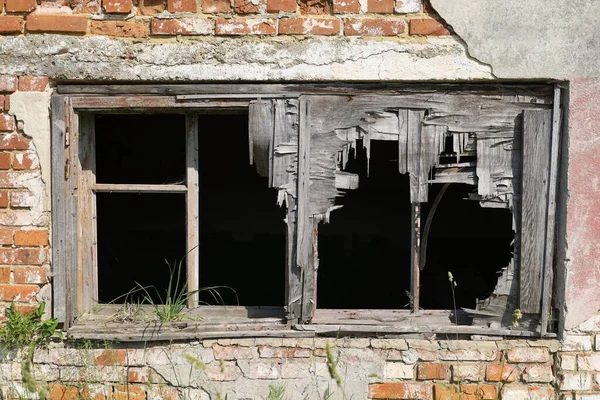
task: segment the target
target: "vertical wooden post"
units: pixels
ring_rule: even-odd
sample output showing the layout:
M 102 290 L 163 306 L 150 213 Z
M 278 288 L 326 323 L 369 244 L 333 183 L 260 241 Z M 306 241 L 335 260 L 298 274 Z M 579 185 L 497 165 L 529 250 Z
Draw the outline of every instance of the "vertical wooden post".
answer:
M 420 223 L 421 203 L 411 203 L 411 220 L 412 224 L 411 237 L 411 285 L 412 307 L 412 311 L 415 315 L 419 313 L 420 281 Z
M 199 185 L 198 150 L 198 114 L 188 114 L 186 117 L 186 139 L 187 193 L 186 197 L 187 209 L 187 258 L 187 291 L 193 291 L 199 289 Z M 188 299 L 188 307 L 193 307 L 198 305 L 198 294 L 196 293 Z

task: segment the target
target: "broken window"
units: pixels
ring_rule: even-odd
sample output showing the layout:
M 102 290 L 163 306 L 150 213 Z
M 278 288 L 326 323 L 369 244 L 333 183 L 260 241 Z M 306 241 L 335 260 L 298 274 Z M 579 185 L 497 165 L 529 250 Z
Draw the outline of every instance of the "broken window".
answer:
M 408 332 L 475 332 L 491 328 L 502 334 L 517 321 L 523 335 L 547 332 L 552 323 L 551 305 L 555 193 L 561 117 L 560 89 L 545 85 L 448 85 L 371 87 L 367 85 L 262 85 L 66 86 L 53 99 L 53 149 L 55 165 L 65 164 L 65 171 L 53 171 L 54 267 L 64 276 L 55 283 L 55 313 L 67 323 L 97 302 L 112 301 L 131 284 L 164 285 L 164 276 L 155 259 L 184 259 L 185 280 L 190 290 L 206 286 L 232 287 L 236 292 L 223 297 L 224 304 L 285 308 L 285 320 L 298 331 L 403 333 Z M 209 300 L 201 295 L 190 298 L 190 308 Z M 80 240 L 68 240 L 68 231 L 80 232 Z M 514 321 L 512 315 L 519 308 L 524 320 Z M 449 271 L 458 285 L 452 295 Z M 77 293 L 75 304 L 67 293 Z M 117 272 L 121 281 L 111 285 Z

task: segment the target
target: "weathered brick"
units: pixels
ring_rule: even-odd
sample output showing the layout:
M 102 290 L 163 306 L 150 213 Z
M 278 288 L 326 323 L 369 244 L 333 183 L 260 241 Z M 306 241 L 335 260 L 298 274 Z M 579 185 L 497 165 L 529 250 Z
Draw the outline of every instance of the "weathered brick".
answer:
M 49 384 L 49 396 L 50 400 L 79 400 L 78 392 L 78 388 L 75 386 L 70 386 L 59 384 L 51 383 L 53 384 Z
M 394 0 L 368 0 L 367 5 L 368 12 L 371 13 L 389 14 L 393 13 L 394 9 Z
M 143 386 L 137 385 L 128 385 L 114 385 L 113 400 L 146 400 L 146 393 Z
M 384 379 L 414 379 L 414 366 L 405 364 L 400 362 L 387 362 L 384 366 Z
M 451 34 L 447 28 L 442 24 L 434 19 L 411 19 L 409 23 L 409 35 L 434 36 L 443 36 Z
M 452 366 L 452 380 L 456 382 L 471 381 L 476 381 L 474 382 L 482 381 L 484 377 L 484 373 L 485 369 L 483 364 L 457 364 Z
M 102 400 L 112 400 L 112 387 L 101 384 L 89 384 L 85 383 L 80 388 L 80 397 L 77 399 Z
M 523 373 L 523 382 L 544 383 L 549 383 L 554 381 L 554 377 L 551 365 L 529 365 L 524 368 Z
M 138 11 L 140 15 L 147 16 L 151 16 L 163 12 L 166 8 L 167 4 L 166 0 L 138 0 Z
M 592 337 L 588 335 L 566 335 L 562 342 L 562 351 L 592 351 Z
M 0 16 L 0 34 L 17 34 L 23 32 L 24 21 L 22 17 L 18 16 Z
M 5 0 L 5 10 L 8 12 L 22 12 L 26 13 L 35 10 L 37 6 L 36 0 Z
M 497 386 L 490 384 L 460 384 L 459 387 L 460 393 L 464 396 L 459 399 L 464 400 L 494 400 L 498 399 Z
M 105 12 L 111 14 L 127 14 L 131 12 L 133 7 L 132 0 L 102 0 L 102 6 Z
M 0 267 L 0 283 L 9 283 L 10 281 L 10 272 L 11 268 L 9 267 Z
M 267 12 L 271 13 L 286 12 L 297 12 L 297 4 L 296 0 L 267 0 Z
M 44 76 L 20 76 L 18 79 L 18 91 L 45 91 L 47 87 L 49 82 L 48 77 Z
M 16 170 L 32 170 L 39 169 L 40 165 L 39 160 L 36 153 L 32 152 L 22 152 L 14 154 L 13 163 L 13 168 Z
M 517 348 L 509 349 L 506 354 L 508 361 L 512 362 L 525 363 L 533 362 L 538 363 L 544 363 L 549 361 L 550 357 L 549 352 L 547 348 L 539 347 L 523 347 L 521 348 Z
M 4 95 L 4 110 L 9 110 L 10 108 L 10 95 L 6 94 L 8 95 Z
M 412 13 L 419 13 L 421 10 L 421 0 L 395 0 L 395 12 L 403 14 Z
M 499 352 L 495 350 L 441 350 L 437 353 L 440 360 L 448 361 L 452 361 L 456 360 L 461 361 L 495 361 L 498 357 Z
M 513 382 L 519 378 L 519 370 L 516 365 L 502 364 L 492 364 L 487 366 L 486 371 L 486 378 L 488 381 L 497 382 L 501 381 L 504 382 Z
M 450 378 L 450 366 L 447 364 L 431 363 L 426 364 L 422 364 L 418 365 L 417 370 L 417 380 L 446 380 Z
M 279 379 L 279 362 L 275 361 L 263 360 L 259 361 L 245 360 L 237 360 L 237 364 L 245 377 L 251 379 Z
M 0 170 L 7 170 L 11 168 L 11 158 L 12 158 L 10 153 L 0 153 Z
M 223 346 L 216 344 L 213 347 L 214 355 L 215 359 L 221 360 L 238 360 L 253 359 L 258 357 L 258 353 L 256 348 L 245 347 L 235 346 Z
M 360 2 L 357 0 L 333 0 L 333 11 L 335 14 L 358 13 L 360 12 L 361 8 Z
M 13 239 L 14 231 L 11 229 L 0 229 L 0 245 L 12 245 L 13 243 Z
M 147 389 L 147 398 L 154 400 L 180 400 L 181 398 L 177 389 L 173 387 L 161 385 L 150 385 Z
M 14 118 L 10 115 L 6 114 L 0 114 L 0 132 L 10 132 L 15 130 L 16 126 Z M 13 148 L 7 146 L 4 142 L 8 135 L 0 135 L 0 149 L 2 150 L 17 149 Z
M 344 34 L 348 36 L 395 36 L 405 32 L 405 22 L 401 19 L 391 19 L 369 18 L 349 18 L 344 21 Z
M 583 370 L 600 371 L 600 353 L 588 353 L 582 354 L 577 355 L 577 366 L 579 370 Z
M 229 0 L 202 0 L 202 11 L 207 14 L 212 14 L 231 13 L 231 5 Z
M 501 399 L 520 400 L 555 400 L 553 387 L 539 386 L 529 386 L 513 383 L 515 384 L 504 385 L 501 390 Z
M 147 22 L 143 21 L 91 21 L 90 26 L 90 33 L 100 35 L 120 37 L 125 37 L 140 38 L 147 37 L 149 33 L 149 27 Z
M 258 346 L 259 354 L 261 358 L 306 358 L 311 357 L 312 353 L 310 349 L 298 348 L 284 347 L 262 346 Z
M 30 144 L 30 140 L 20 134 L 14 133 L 12 134 L 0 134 L 0 150 L 24 150 L 29 149 Z M 14 127 L 14 119 L 10 116 L 6 120 L 6 125 L 12 123 Z M 2 120 L 2 117 L 0 117 L 0 124 Z M 6 114 L 0 114 L 1 116 Z M 7 126 L 8 129 L 11 126 Z
M 560 390 L 572 390 L 579 391 L 590 390 L 594 388 L 593 372 L 585 371 L 580 372 L 562 372 L 559 374 L 560 380 L 559 386 Z
M 240 378 L 242 374 L 240 369 L 236 362 L 225 362 L 221 365 L 220 363 L 212 363 L 207 365 L 205 372 L 208 379 L 212 381 L 234 381 Z
M 280 375 L 280 379 L 306 379 L 311 378 L 311 374 L 312 361 L 309 359 L 297 359 L 293 360 L 287 360 L 281 364 Z
M 9 203 L 9 193 L 6 191 L 0 191 L 0 208 L 4 208 L 8 207 Z
M 94 361 L 94 365 L 102 366 L 121 365 L 125 365 L 126 361 L 127 353 L 125 349 L 108 349 L 103 351 L 96 357 Z
M 39 290 L 39 286 L 35 285 L 20 285 L 0 284 L 0 300 L 5 301 L 26 302 L 31 300 L 35 296 Z
M 234 9 L 237 14 L 251 14 L 259 12 L 259 5 L 261 4 L 261 0 L 234 0 Z
M 87 18 L 81 15 L 59 14 L 54 15 L 50 14 L 30 14 L 26 20 L 26 29 L 31 32 L 52 32 L 75 33 L 85 34 L 87 30 Z
M 197 10 L 197 5 L 196 0 L 168 0 L 167 5 L 167 10 L 170 12 L 191 12 L 195 13 Z
M 272 19 L 258 19 L 260 18 L 253 19 L 235 18 L 231 19 L 219 18 L 216 21 L 216 35 L 272 35 L 276 34 L 276 21 Z
M 36 267 L 19 267 L 14 269 L 14 282 L 18 284 L 43 284 L 47 282 L 46 272 L 44 268 Z
M 44 263 L 45 259 L 45 250 L 38 248 L 0 248 L 0 263 L 10 265 L 40 265 Z
M 13 92 L 17 90 L 18 84 L 18 79 L 16 76 L 4 75 L 0 75 L 0 92 Z
M 573 371 L 577 369 L 577 355 L 575 354 L 569 354 L 561 353 L 559 356 L 559 368 L 562 370 Z
M 306 15 L 329 15 L 332 13 L 331 0 L 303 0 L 299 2 L 299 10 L 301 14 Z
M 340 28 L 341 24 L 339 20 L 335 19 L 313 18 L 281 18 L 279 21 L 279 34 L 304 35 L 338 35 L 340 32 Z
M 26 191 L 12 191 L 10 194 L 10 203 L 11 207 L 16 208 L 29 208 L 35 206 L 36 202 L 36 197 L 33 193 Z
M 419 399 L 428 400 L 432 398 L 433 394 L 432 383 L 416 382 L 391 382 L 389 383 L 378 383 L 370 384 L 368 390 L 368 399 Z
M 408 346 L 405 339 L 371 339 L 370 344 L 372 348 L 377 349 L 385 349 L 404 350 L 408 350 Z
M 214 21 L 207 19 L 190 18 L 174 19 L 162 19 L 154 18 L 152 21 L 152 34 L 157 35 L 210 35 L 214 33 Z

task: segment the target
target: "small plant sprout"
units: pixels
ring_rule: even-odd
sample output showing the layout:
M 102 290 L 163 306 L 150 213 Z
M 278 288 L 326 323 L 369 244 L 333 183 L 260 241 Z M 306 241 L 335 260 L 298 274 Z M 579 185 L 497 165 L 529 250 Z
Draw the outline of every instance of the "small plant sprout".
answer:
M 326 351 L 327 365 L 329 373 L 331 378 L 335 380 L 337 385 L 341 389 L 342 387 L 342 380 L 337 370 L 337 362 L 333 356 L 332 349 L 327 341 L 326 347 Z
M 515 328 L 520 326 L 520 322 L 518 322 L 522 319 L 523 315 L 520 309 L 515 309 L 512 315 L 513 319 L 512 326 L 515 327 Z
M 457 285 L 457 283 L 454 279 L 453 275 L 450 270 L 449 272 L 448 270 L 448 278 L 450 283 L 454 308 L 454 310 L 455 324 L 458 325 L 458 321 L 457 310 L 455 295 L 455 289 Z

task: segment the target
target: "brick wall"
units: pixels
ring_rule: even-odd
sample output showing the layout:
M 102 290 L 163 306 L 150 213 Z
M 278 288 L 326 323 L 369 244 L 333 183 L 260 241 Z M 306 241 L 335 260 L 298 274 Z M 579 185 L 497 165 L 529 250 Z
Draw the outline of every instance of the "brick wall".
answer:
M 39 5 L 35 0 L 6 0 L 0 18 L 0 35 L 14 35 L 38 33 L 57 33 L 77 35 L 99 35 L 134 38 L 161 37 L 180 35 L 220 36 L 265 35 L 381 36 L 406 38 L 428 36 L 443 36 L 451 34 L 441 23 L 436 20 L 437 16 L 432 8 L 420 0 L 206 0 L 109 0 L 42 1 Z
M 4 310 L 11 301 L 15 302 L 18 310 L 25 311 L 31 310 L 37 303 L 39 298 L 48 299 L 50 288 L 39 291 L 48 284 L 49 268 L 49 230 L 48 219 L 44 214 L 44 187 L 41 176 L 40 164 L 33 140 L 24 133 L 25 125 L 9 112 L 11 97 L 15 92 L 44 92 L 48 85 L 48 78 L 29 76 L 0 76 L 0 319 L 4 319 Z

